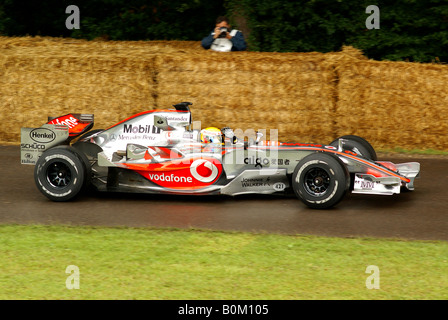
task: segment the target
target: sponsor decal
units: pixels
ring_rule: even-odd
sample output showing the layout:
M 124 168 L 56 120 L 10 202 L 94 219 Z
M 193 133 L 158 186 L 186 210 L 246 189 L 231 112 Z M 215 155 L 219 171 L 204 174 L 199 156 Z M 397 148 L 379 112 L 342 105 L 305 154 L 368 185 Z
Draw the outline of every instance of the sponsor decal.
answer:
M 278 165 L 289 165 L 291 160 L 287 159 L 280 159 L 272 158 L 272 159 L 256 157 L 252 156 L 244 159 L 244 163 L 247 164 L 255 164 L 256 169 L 257 167 L 262 168 L 263 166 Z
M 211 158 L 207 159 L 201 158 L 197 159 L 190 159 L 190 164 L 183 161 L 170 161 L 161 163 L 136 165 L 137 164 L 123 164 L 134 170 L 159 186 L 174 189 L 198 189 L 213 184 L 222 172 L 222 164 L 216 159 Z
M 282 182 L 278 182 L 273 185 L 273 189 L 277 191 L 282 191 L 286 188 L 286 184 Z
M 159 181 L 174 182 L 187 183 L 191 183 L 193 182 L 192 177 L 178 176 L 171 174 L 171 175 L 163 173 L 161 174 L 153 174 L 149 173 L 148 175 L 151 181 Z
M 270 186 L 270 177 L 265 178 L 267 179 L 261 178 L 244 178 L 241 180 L 242 186 L 243 188 L 248 187 L 261 187 Z
M 205 159 L 198 159 L 193 162 L 190 167 L 190 171 L 192 176 L 197 180 L 206 183 L 212 182 L 217 176 L 219 172 L 218 168 L 211 162 Z
M 355 183 L 355 189 L 370 190 L 376 189 L 376 186 L 380 183 L 377 181 L 372 181 L 364 179 L 361 179 L 357 177 L 355 177 L 354 185 Z
M 189 122 L 189 117 L 181 115 L 182 116 L 169 116 L 165 118 L 169 121 L 184 122 Z
M 21 145 L 21 149 L 26 149 L 39 150 L 43 150 L 45 149 L 45 145 L 35 143 L 33 144 L 22 143 Z
M 123 134 L 124 133 L 131 133 L 135 134 L 140 133 L 140 134 L 144 133 L 149 134 L 160 134 L 161 130 L 161 129 L 156 127 L 152 125 L 147 125 L 143 126 L 141 125 L 135 126 L 131 124 L 124 124 Z
M 261 168 L 264 166 L 262 165 L 268 166 L 270 162 L 268 158 L 261 158 L 252 156 L 252 157 L 245 158 L 244 161 L 245 164 L 255 164 L 255 167 L 259 167 Z
M 71 129 L 75 127 L 79 124 L 77 119 L 71 115 L 68 115 L 64 117 L 60 117 L 49 122 L 47 123 L 52 124 L 56 124 L 65 125 L 69 127 L 69 129 Z
M 52 121 L 48 122 L 48 124 L 64 126 L 67 126 L 69 129 L 69 135 L 73 137 L 82 132 L 87 126 L 91 125 L 91 122 L 78 122 L 81 121 L 71 114 L 67 114 L 69 115 L 62 116 L 52 120 Z M 54 130 L 62 130 L 60 129 L 54 128 L 56 129 Z
M 52 131 L 50 129 L 42 128 L 39 128 L 32 130 L 29 135 L 32 140 L 38 143 L 47 143 L 51 142 L 56 139 L 56 134 Z
M 290 164 L 290 160 L 288 159 L 271 159 L 271 164 L 274 165 L 288 165 Z
M 37 162 L 34 160 L 26 159 L 22 159 L 21 162 L 21 164 L 34 164 Z
M 361 189 L 370 190 L 374 188 L 375 187 L 375 183 L 372 181 L 361 181 L 360 185 Z
M 122 134 L 120 135 L 118 135 L 118 139 L 121 140 L 128 140 L 126 141 L 135 140 L 145 139 L 148 140 L 153 140 L 157 139 L 153 136 L 147 135 L 134 135 L 130 136 Z M 112 140 L 110 141 L 116 141 L 114 140 L 110 139 Z
M 362 181 L 361 184 L 361 188 L 366 189 L 373 189 L 375 185 L 373 182 L 366 181 Z

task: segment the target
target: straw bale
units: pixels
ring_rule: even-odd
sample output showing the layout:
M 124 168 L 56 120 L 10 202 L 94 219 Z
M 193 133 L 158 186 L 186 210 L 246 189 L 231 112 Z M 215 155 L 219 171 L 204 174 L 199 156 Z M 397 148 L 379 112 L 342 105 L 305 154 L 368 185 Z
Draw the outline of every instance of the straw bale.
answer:
M 337 110 L 338 126 L 337 131 L 339 135 L 350 133 L 362 136 L 369 140 L 378 148 L 389 148 L 400 147 L 408 149 L 427 149 L 448 150 L 448 138 L 446 134 L 448 127 L 448 89 L 446 85 L 448 78 L 448 66 L 441 65 L 395 62 L 361 61 L 341 62 L 337 67 L 338 79 L 338 95 Z
M 333 69 L 321 65 L 324 60 L 324 54 L 296 55 L 287 54 L 233 53 L 224 54 L 205 51 L 199 53 L 178 54 L 166 56 L 159 56 L 156 60 L 160 66 L 157 77 L 158 105 L 164 105 L 172 101 L 194 101 L 192 109 L 194 119 L 201 121 L 202 125 L 227 126 L 242 129 L 279 129 L 279 138 L 283 140 L 318 141 L 332 135 L 332 122 L 330 118 L 333 107 Z M 304 130 L 303 124 L 310 124 L 315 121 L 328 123 L 315 131 Z
M 0 104 L 2 111 L 0 115 L 0 121 L 5 124 L 2 128 L 2 142 L 19 141 L 20 127 L 37 127 L 46 122 L 47 116 L 56 116 L 71 113 L 95 113 L 96 127 L 107 127 L 130 114 L 140 112 L 142 107 L 152 109 L 154 104 L 153 71 L 153 59 L 145 61 L 110 56 L 106 59 L 92 59 L 88 60 L 77 57 L 64 57 L 58 56 L 42 57 L 9 56 L 1 60 L 2 72 L 0 76 Z
M 346 134 L 355 134 L 365 137 L 377 148 L 391 148 L 395 147 L 448 150 L 448 115 L 447 111 L 448 91 L 445 85 L 448 79 L 448 66 L 442 65 L 395 62 L 381 62 L 368 60 L 361 51 L 351 47 L 343 47 L 340 52 L 326 53 L 276 53 L 242 52 L 220 53 L 202 49 L 199 41 L 91 41 L 75 39 L 42 37 L 24 37 L 18 38 L 0 37 L 0 143 L 18 143 L 20 127 L 39 126 L 50 116 L 61 115 L 70 112 L 95 113 L 96 128 L 106 127 L 137 112 L 155 108 L 167 108 L 180 101 L 192 101 L 193 120 L 202 121 L 202 126 L 230 126 L 236 129 L 266 129 L 278 129 L 279 140 L 287 141 L 328 143 L 338 136 Z

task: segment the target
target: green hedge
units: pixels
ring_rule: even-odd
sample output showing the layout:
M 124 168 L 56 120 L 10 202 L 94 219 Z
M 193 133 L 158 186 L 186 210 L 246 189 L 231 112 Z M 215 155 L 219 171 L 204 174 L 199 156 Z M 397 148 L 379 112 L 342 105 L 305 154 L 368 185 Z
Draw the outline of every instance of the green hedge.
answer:
M 314 51 L 323 52 L 337 51 L 344 45 L 351 45 L 364 51 L 368 57 L 380 60 L 402 60 L 426 62 L 448 61 L 448 3 L 444 0 L 400 0 L 396 1 L 388 0 L 300 0 L 292 2 L 269 0 L 228 0 L 227 5 L 229 12 L 233 12 L 234 19 L 237 14 L 246 18 L 248 26 L 251 31 L 248 41 L 251 50 L 287 52 L 295 51 L 304 52 Z M 380 13 L 380 29 L 367 29 L 365 23 L 370 14 L 365 12 L 368 5 L 375 5 L 379 7 Z
M 29 0 L 1 0 L 0 5 L 0 33 L 9 36 L 37 35 L 59 37 L 59 36 L 92 39 L 99 37 L 104 37 L 111 40 L 200 40 L 212 30 L 216 17 L 224 13 L 223 0 L 186 0 L 155 1 L 141 0 L 47 0 L 43 1 Z M 77 5 L 80 11 L 80 29 L 68 30 L 65 26 L 65 21 L 69 15 L 64 12 L 69 5 Z

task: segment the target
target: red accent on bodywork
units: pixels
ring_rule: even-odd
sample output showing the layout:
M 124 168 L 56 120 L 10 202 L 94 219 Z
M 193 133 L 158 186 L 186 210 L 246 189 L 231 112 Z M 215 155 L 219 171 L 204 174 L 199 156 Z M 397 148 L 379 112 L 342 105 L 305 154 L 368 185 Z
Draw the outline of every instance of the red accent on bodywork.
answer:
M 386 174 L 382 173 L 379 171 L 371 168 L 367 168 L 366 170 L 366 174 L 368 174 L 372 175 L 376 177 L 383 177 L 387 176 Z
M 162 187 L 179 190 L 187 190 L 200 189 L 211 185 L 217 181 L 223 172 L 222 164 L 218 159 L 206 157 L 203 158 L 200 157 L 188 159 L 167 161 L 160 163 L 141 164 L 135 163 L 124 163 L 120 164 L 127 168 L 135 171 L 147 179 Z M 192 168 L 192 164 L 198 160 L 204 161 L 204 163 L 200 163 L 196 168 Z M 204 182 L 197 179 L 194 175 L 205 179 L 210 178 L 210 182 Z M 195 174 L 192 174 L 192 170 L 195 170 Z
M 146 151 L 144 157 L 145 160 L 150 160 L 154 158 L 148 153 L 150 152 Z
M 317 147 L 319 148 L 324 147 L 320 144 L 303 143 L 302 143 L 279 143 L 280 146 L 290 146 L 307 147 Z
M 69 136 L 72 137 L 76 136 L 82 133 L 86 128 L 87 127 L 93 123 L 91 122 L 82 122 L 73 115 L 71 114 L 66 114 L 68 115 L 61 116 L 54 119 L 48 122 L 48 124 L 52 124 L 65 125 L 69 127 Z
M 279 146 L 281 143 L 277 141 L 265 140 L 267 141 L 260 141 L 258 144 L 258 146 Z
M 396 165 L 391 162 L 387 161 L 378 161 L 376 162 L 391 170 L 396 172 L 397 170 L 397 169 Z
M 159 156 L 163 159 L 175 159 L 182 158 L 183 156 L 183 155 L 169 148 L 161 147 L 149 147 L 156 151 Z
M 400 178 L 403 182 L 409 183 L 411 180 L 396 173 L 397 172 L 392 172 L 388 169 L 374 164 L 368 161 L 364 160 L 356 155 L 352 155 L 348 153 L 341 152 L 334 150 L 324 148 L 314 147 L 309 146 L 305 147 L 300 146 L 294 147 L 290 147 L 290 145 L 300 145 L 298 144 L 282 144 L 278 148 L 278 150 L 294 150 L 292 149 L 307 150 L 318 151 L 342 155 L 360 162 L 368 166 L 371 170 L 375 170 L 378 172 L 375 174 L 381 174 L 383 177 L 388 175 L 393 176 Z
M 381 172 L 378 170 L 370 168 L 367 168 L 366 174 L 370 174 L 376 177 L 384 177 L 388 175 L 388 174 Z M 380 164 L 386 168 L 395 172 L 397 171 L 395 164 L 385 161 L 377 161 L 378 164 Z M 390 176 L 390 173 L 389 174 Z

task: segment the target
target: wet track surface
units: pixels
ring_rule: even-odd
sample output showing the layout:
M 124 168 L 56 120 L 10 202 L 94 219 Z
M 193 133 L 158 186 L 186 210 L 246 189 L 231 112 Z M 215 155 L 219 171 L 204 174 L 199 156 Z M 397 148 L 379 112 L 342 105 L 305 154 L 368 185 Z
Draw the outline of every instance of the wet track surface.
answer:
M 402 162 L 416 161 L 421 163 L 421 173 L 415 184 L 416 190 L 392 196 L 358 195 L 348 194 L 336 208 L 321 211 L 309 209 L 298 199 L 273 196 L 247 195 L 235 197 L 221 196 L 179 196 L 95 193 L 82 196 L 75 201 L 62 203 L 52 202 L 42 195 L 35 186 L 33 174 L 34 166 L 20 164 L 20 154 L 18 146 L 0 146 L 0 223 L 84 225 L 144 227 L 200 228 L 204 229 L 295 234 L 307 234 L 344 237 L 361 236 L 412 239 L 437 240 L 448 240 L 448 159 L 435 157 L 431 158 L 415 156 L 408 158 L 397 157 L 379 158 L 397 163 Z

